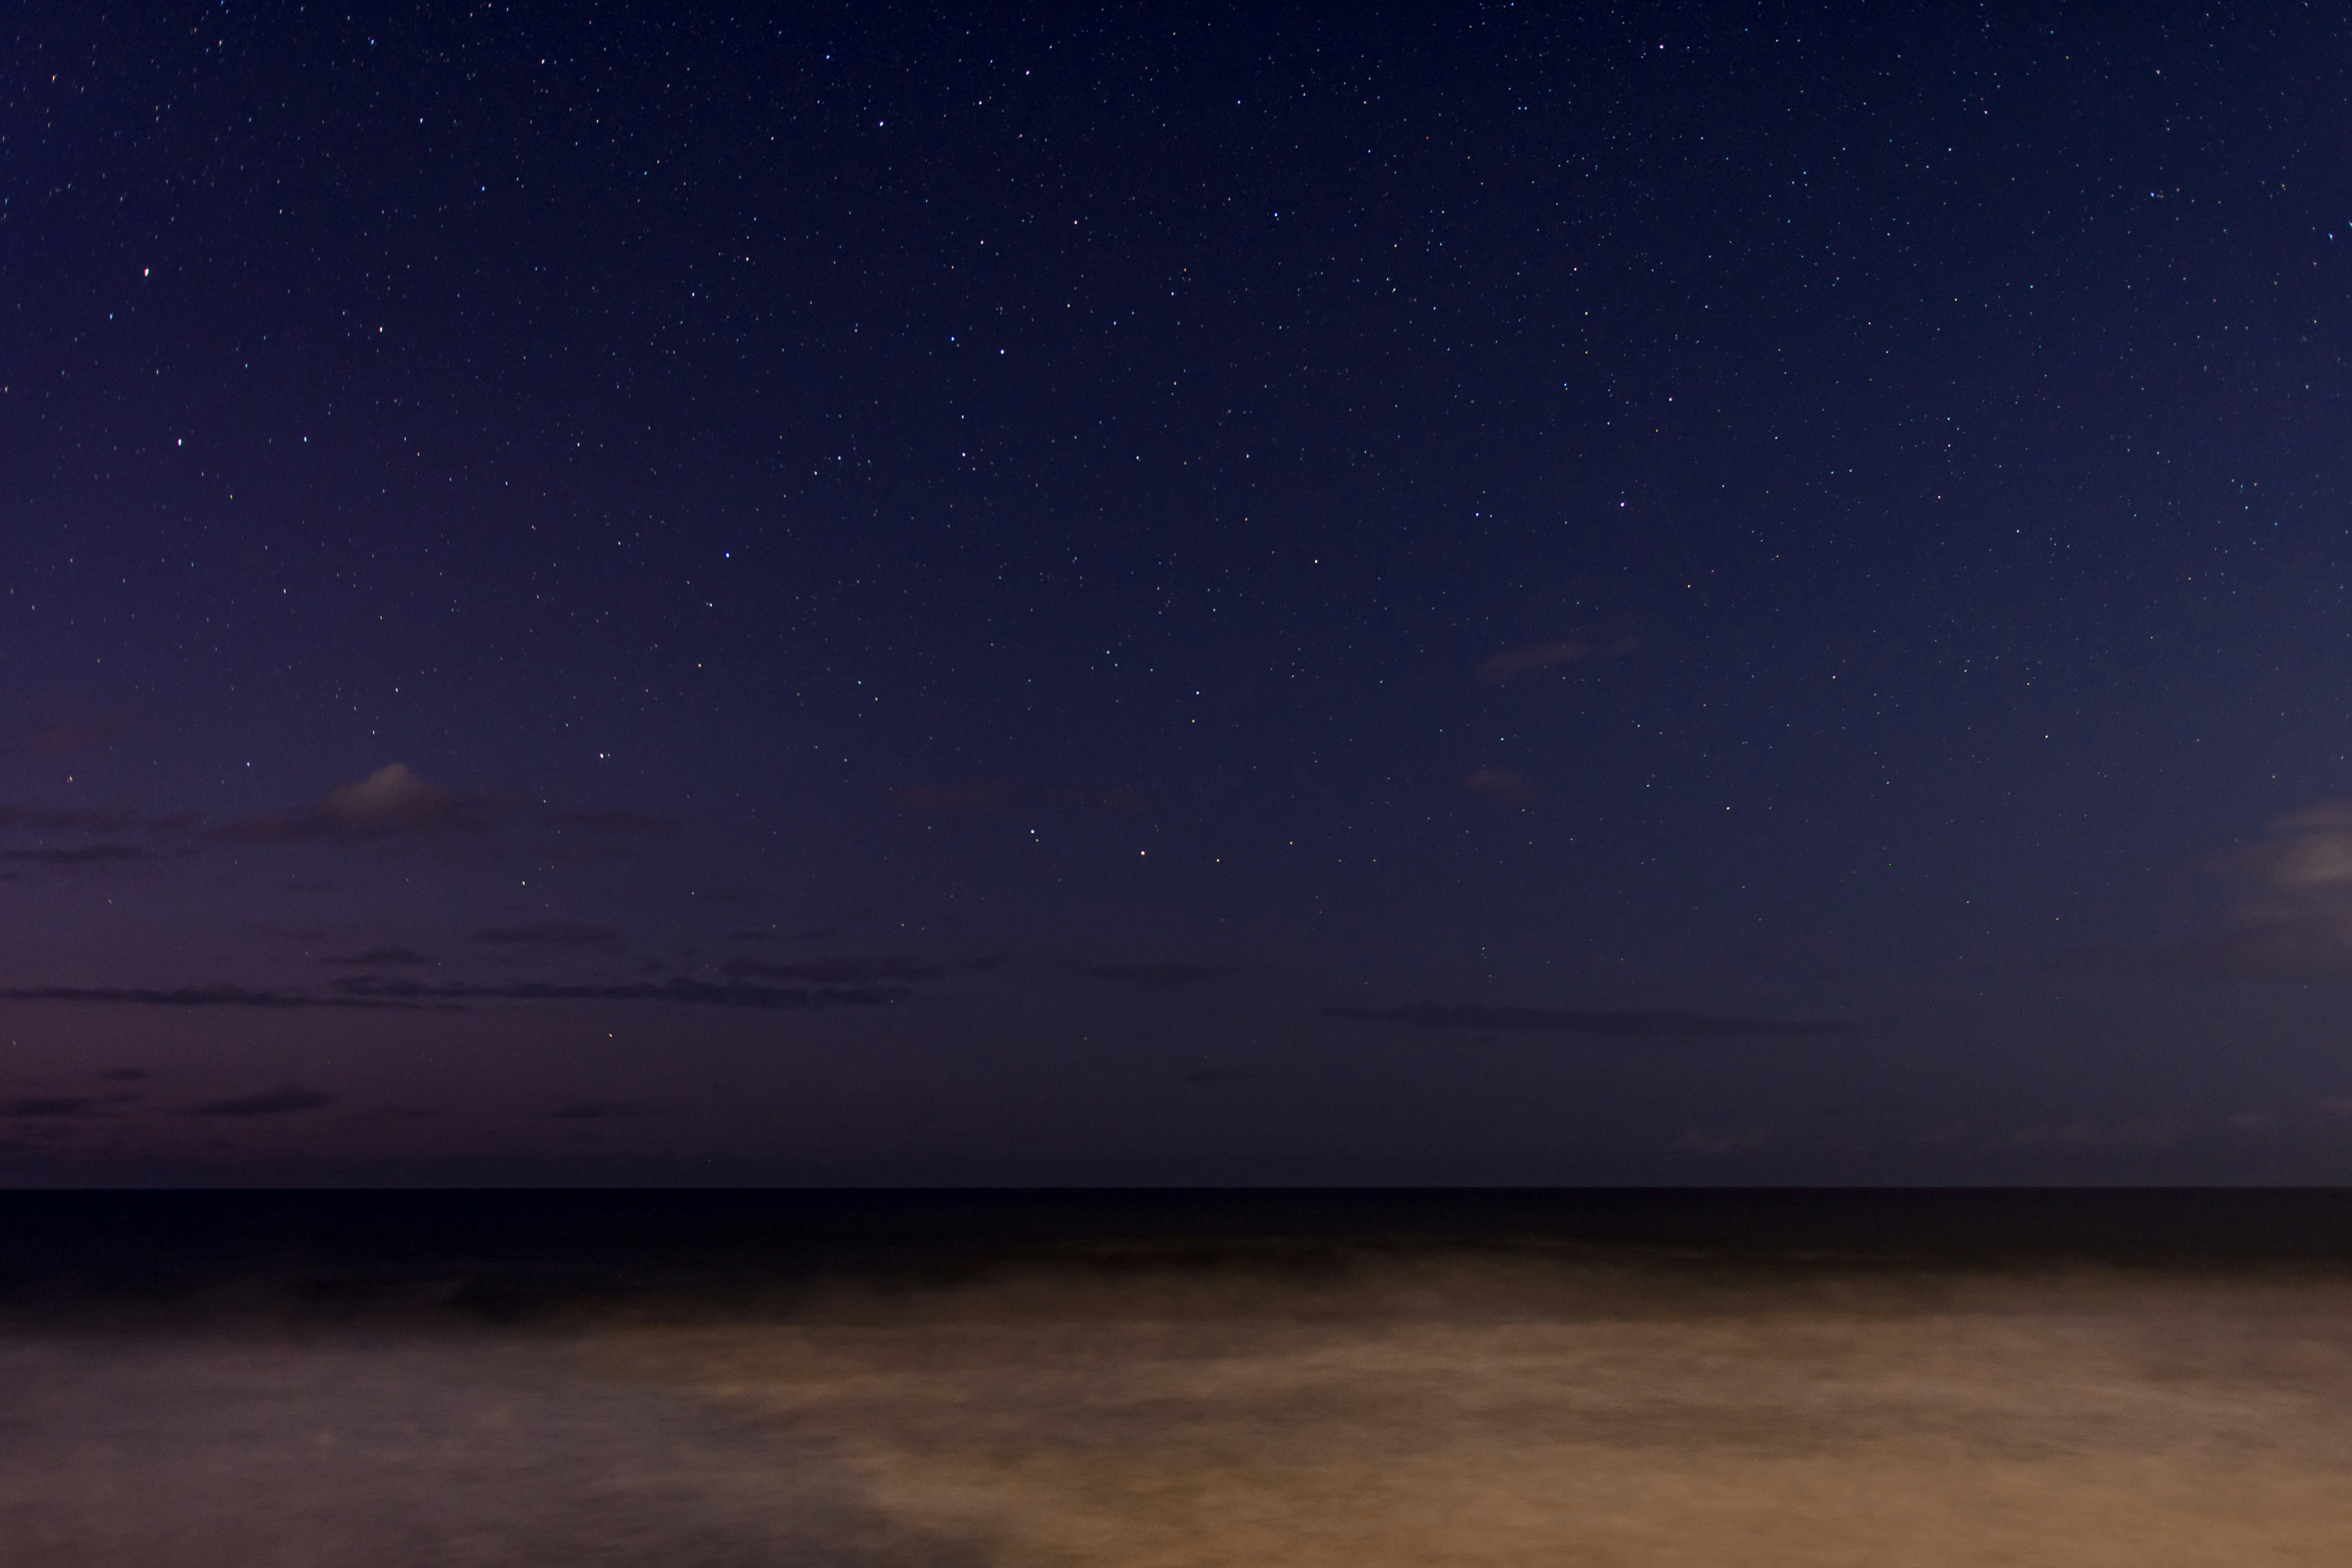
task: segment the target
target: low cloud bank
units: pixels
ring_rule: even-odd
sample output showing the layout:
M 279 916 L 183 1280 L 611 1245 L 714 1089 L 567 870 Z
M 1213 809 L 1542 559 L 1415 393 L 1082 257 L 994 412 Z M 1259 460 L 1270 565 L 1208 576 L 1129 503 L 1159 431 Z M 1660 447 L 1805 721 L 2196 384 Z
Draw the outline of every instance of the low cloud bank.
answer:
M 191 1116 L 249 1118 L 299 1113 L 320 1109 L 334 1102 L 331 1096 L 297 1085 L 289 1084 L 241 1096 L 198 1104 L 186 1113 Z
M 1149 988 L 1167 988 L 1197 984 L 1213 978 L 1220 972 L 1213 966 L 1186 962 L 1154 962 L 1146 963 L 1097 965 L 1085 971 L 1091 977 L 1129 983 Z
M 0 988 L 0 1001 L 125 1005 L 161 1006 L 243 1007 L 268 1009 L 336 1008 L 415 1008 L 415 1002 L 352 995 L 324 996 L 310 994 L 221 985 L 167 988 L 42 986 Z
M 751 1009 L 801 1010 L 891 1005 L 912 993 L 903 986 L 781 986 L 737 983 L 713 983 L 677 977 L 667 981 L 611 984 L 554 984 L 531 982 L 431 984 L 384 976 L 361 975 L 338 983 L 339 993 L 356 1001 L 402 1003 L 491 1001 L 525 1002 L 662 1002 Z
M 1402 1025 L 1427 1031 L 1465 1030 L 1489 1032 L 1571 1034 L 1629 1039 L 1830 1037 L 1849 1033 L 1852 1026 L 1841 1021 L 1773 1019 L 1671 1010 L 1559 1010 L 1521 1007 L 1419 1003 L 1387 1008 L 1325 1007 L 1324 1016 L 1354 1021 Z

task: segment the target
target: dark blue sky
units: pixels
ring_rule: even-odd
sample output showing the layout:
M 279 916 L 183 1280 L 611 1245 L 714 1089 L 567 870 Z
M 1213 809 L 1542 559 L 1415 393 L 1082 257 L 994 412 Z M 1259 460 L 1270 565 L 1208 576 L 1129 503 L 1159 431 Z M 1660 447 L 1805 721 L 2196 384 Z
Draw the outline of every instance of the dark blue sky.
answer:
M 992 9 L 184 5 L 120 13 L 43 3 L 16 13 L 0 91 L 0 1175 L 20 1181 L 2337 1181 L 2352 1173 L 2352 832 L 2347 623 L 2352 31 L 2336 7 L 1442 7 Z

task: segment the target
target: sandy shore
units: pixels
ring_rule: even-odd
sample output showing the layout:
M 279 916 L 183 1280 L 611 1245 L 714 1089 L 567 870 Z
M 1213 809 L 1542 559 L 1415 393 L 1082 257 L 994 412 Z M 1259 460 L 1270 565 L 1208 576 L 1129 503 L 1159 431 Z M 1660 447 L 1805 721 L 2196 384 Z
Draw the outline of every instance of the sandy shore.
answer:
M 1692 1268 L 1457 1257 L 1391 1258 L 1304 1272 L 1229 1263 L 1036 1268 L 936 1289 L 820 1289 L 775 1310 L 583 1312 L 519 1329 L 417 1324 L 15 1331 L 0 1342 L 0 1562 L 15 1564 L 793 1563 L 1175 1564 L 2342 1564 L 2352 1554 L 2352 1283 L 2338 1276 L 2097 1270 L 2026 1274 Z

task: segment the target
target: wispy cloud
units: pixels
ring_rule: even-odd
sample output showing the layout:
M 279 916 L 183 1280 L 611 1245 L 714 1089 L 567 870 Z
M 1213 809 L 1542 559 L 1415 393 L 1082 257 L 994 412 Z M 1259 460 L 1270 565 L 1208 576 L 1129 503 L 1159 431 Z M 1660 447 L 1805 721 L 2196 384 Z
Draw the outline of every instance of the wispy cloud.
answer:
M 2073 966 L 2148 966 L 2249 979 L 2315 982 L 2352 979 L 2352 801 L 2325 801 L 2272 822 L 2263 841 L 2221 863 L 2241 884 L 2242 895 L 2231 915 L 2232 929 L 2217 937 L 2121 957 L 2076 957 Z
M 1508 768 L 1481 767 L 1463 779 L 1462 787 L 1465 792 L 1497 804 L 1515 806 L 1527 805 L 1541 795 L 1541 787 L 1521 773 Z
M 296 992 L 254 989 L 226 985 L 166 988 L 45 986 L 39 987 L 0 987 L 0 1002 L 123 1005 L 173 1007 L 240 1007 L 273 1010 L 316 1008 L 415 1008 L 415 1002 L 355 995 L 322 995 Z
M 462 1007 L 471 1002 L 646 1002 L 786 1011 L 887 1005 L 913 994 L 905 985 L 852 983 L 782 986 L 738 981 L 717 983 L 678 977 L 661 982 L 593 984 L 423 982 L 370 973 L 342 979 L 328 994 L 219 985 L 169 988 L 45 986 L 0 988 L 0 1002 L 296 1011 L 307 1009 L 392 1010 Z
M 126 801 L 89 807 L 67 807 L 45 805 L 32 802 L 0 803 L 0 831 L 17 830 L 34 832 L 71 831 L 117 833 L 129 824 L 134 812 L 131 803 Z
M 913 784 L 890 787 L 885 794 L 888 804 L 895 809 L 915 815 L 943 817 L 986 817 L 1035 810 L 1080 815 L 1149 816 L 1157 808 L 1151 796 L 1135 786 L 1051 784 L 1006 778 L 977 777 L 950 784 Z
M 1126 982 L 1150 988 L 1169 988 L 1196 984 L 1213 978 L 1220 972 L 1213 966 L 1184 962 L 1157 962 L 1150 963 L 1103 964 L 1087 968 L 1084 973 L 1095 978 Z
M 320 960 L 322 963 L 337 966 L 400 966 L 425 964 L 429 961 L 421 953 L 404 946 L 383 946 L 368 949 L 344 956 L 332 956 Z
M 731 977 L 797 980 L 824 984 L 866 984 L 879 980 L 936 979 L 941 972 L 938 967 L 898 958 L 865 958 L 848 957 L 773 963 L 745 957 L 735 957 L 722 964 L 722 972 Z
M 257 814 L 214 828 L 209 836 L 217 841 L 238 844 L 365 840 L 428 830 L 486 831 L 492 814 L 512 803 L 483 795 L 461 795 L 427 783 L 405 765 L 395 761 L 362 778 L 338 786 L 314 804 L 291 810 Z
M 886 791 L 886 800 L 894 808 L 917 815 L 948 816 L 997 815 L 1015 809 L 1028 797 L 1025 786 L 1011 780 L 978 778 L 952 784 L 915 784 L 893 786 Z
M 99 1114 L 97 1100 L 83 1097 L 50 1097 L 30 1096 L 0 1100 L 0 1118 L 23 1120 L 37 1119 L 81 1118 Z
M 1841 1021 L 1787 1020 L 1668 1010 L 1560 1010 L 1463 1004 L 1448 1005 L 1419 1003 L 1387 1008 L 1325 1007 L 1324 1016 L 1356 1021 L 1401 1025 L 1426 1031 L 1466 1031 L 1584 1035 L 1625 1039 L 1664 1039 L 1828 1037 L 1848 1033 L 1852 1026 Z
M 1738 1131 L 1725 1131 L 1698 1129 L 1687 1130 L 1672 1145 L 1676 1152 L 1717 1156 L 1759 1152 L 1770 1148 L 1776 1141 L 1770 1129 L 1756 1128 Z
M 562 1102 L 549 1113 L 551 1119 L 575 1121 L 637 1117 L 660 1114 L 660 1109 L 646 1102 L 574 1098 Z
M 2186 1129 L 2171 1119 L 2146 1118 L 2116 1122 L 2080 1119 L 2060 1123 L 2043 1123 L 2025 1127 L 2009 1135 L 2003 1142 L 2016 1147 L 2079 1151 L 2158 1148 L 2179 1142 L 2188 1135 Z
M 1580 640 L 1538 642 L 1490 657 L 1478 666 L 1477 679 L 1489 683 L 1499 683 L 1516 676 L 1576 662 L 1591 652 L 1590 645 Z
M 803 1010 L 890 1005 L 910 994 L 904 987 L 878 985 L 787 986 L 697 981 L 681 977 L 661 982 L 604 984 L 553 984 L 529 982 L 489 984 L 454 983 L 432 984 L 383 976 L 362 975 L 337 983 L 339 992 L 358 1002 L 416 1004 L 434 1001 L 586 1002 L 660 1002 L 749 1009 Z
M 103 841 L 62 848 L 14 849 L 0 851 L 0 861 L 62 867 L 115 864 L 146 858 L 147 851 L 138 847 L 113 841 Z
M 470 933 L 470 940 L 486 944 L 541 946 L 565 948 L 606 947 L 615 942 L 620 933 L 615 928 L 564 920 L 547 919 L 519 926 L 480 929 Z
M 289 1084 L 241 1096 L 202 1103 L 187 1110 L 190 1116 L 251 1118 L 300 1113 L 320 1109 L 334 1102 L 331 1096 L 297 1085 Z
M 605 838 L 637 838 L 661 837 L 671 831 L 676 825 L 668 818 L 643 812 L 621 810 L 561 809 L 547 809 L 541 816 L 549 825 L 562 832 Z
M 367 843 L 406 836 L 442 834 L 478 835 L 531 829 L 540 835 L 537 852 L 562 859 L 631 855 L 635 845 L 667 835 L 676 826 L 670 817 L 635 810 L 595 808 L 529 802 L 521 795 L 478 788 L 453 789 L 431 783 L 403 763 L 393 762 L 359 779 L 346 782 L 309 805 L 250 815 L 204 831 L 197 842 L 237 846 L 284 843 Z M 184 829 L 194 822 L 193 816 L 177 826 Z
M 59 758 L 88 751 L 109 748 L 118 740 L 129 722 L 129 713 L 116 710 L 89 721 L 79 722 L 56 720 L 38 721 L 30 727 L 26 748 L 33 755 L 50 758 Z

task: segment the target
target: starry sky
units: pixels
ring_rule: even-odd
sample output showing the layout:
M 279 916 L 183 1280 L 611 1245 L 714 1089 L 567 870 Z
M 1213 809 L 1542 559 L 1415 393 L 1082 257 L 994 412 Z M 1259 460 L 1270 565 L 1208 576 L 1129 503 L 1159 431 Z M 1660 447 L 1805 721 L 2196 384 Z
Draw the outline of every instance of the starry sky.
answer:
M 2352 643 L 2348 643 L 2352 25 L 2335 5 L 1055 6 L 34 4 L 0 48 L 0 1180 L 15 1183 L 1552 1184 L 2332 1182 L 2352 1179 Z

